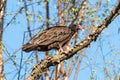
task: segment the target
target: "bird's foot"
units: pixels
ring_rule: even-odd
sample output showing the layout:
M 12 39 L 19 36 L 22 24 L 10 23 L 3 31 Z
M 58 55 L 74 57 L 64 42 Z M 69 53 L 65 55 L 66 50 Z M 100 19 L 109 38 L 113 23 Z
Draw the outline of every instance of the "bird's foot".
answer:
M 66 53 L 70 50 L 61 48 L 60 47 L 59 52 L 64 53 Z

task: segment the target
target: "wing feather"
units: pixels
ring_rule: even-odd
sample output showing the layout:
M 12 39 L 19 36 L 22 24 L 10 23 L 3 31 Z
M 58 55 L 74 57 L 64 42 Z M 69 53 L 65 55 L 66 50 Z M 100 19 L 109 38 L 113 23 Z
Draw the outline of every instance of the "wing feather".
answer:
M 42 45 L 40 46 L 44 45 L 48 45 L 51 44 L 55 42 L 60 42 L 66 39 L 70 36 L 71 31 L 72 30 L 67 27 L 54 27 L 52 28 L 51 28 L 42 32 L 43 33 L 40 33 L 34 38 L 30 41 L 30 43 Z

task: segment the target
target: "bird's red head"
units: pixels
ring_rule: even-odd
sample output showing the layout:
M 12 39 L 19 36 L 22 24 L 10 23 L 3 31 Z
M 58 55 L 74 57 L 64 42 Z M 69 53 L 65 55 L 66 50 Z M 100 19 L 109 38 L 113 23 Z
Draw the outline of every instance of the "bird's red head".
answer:
M 77 24 L 76 23 L 76 28 L 79 30 L 84 30 L 84 29 L 81 25 Z

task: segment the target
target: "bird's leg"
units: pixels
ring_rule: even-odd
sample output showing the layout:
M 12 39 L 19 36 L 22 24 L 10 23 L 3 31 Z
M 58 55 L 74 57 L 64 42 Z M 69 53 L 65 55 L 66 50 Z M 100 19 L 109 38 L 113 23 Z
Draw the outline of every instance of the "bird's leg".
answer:
M 63 52 L 65 51 L 61 48 L 63 47 L 60 47 L 59 52 Z
M 59 43 L 59 52 L 63 52 L 66 53 L 70 50 L 70 46 L 71 45 L 67 44 L 62 47 Z
M 64 52 L 64 51 L 61 45 L 59 43 L 59 52 Z
M 67 45 L 63 46 L 64 53 L 65 51 L 67 53 L 70 49 L 70 45 Z

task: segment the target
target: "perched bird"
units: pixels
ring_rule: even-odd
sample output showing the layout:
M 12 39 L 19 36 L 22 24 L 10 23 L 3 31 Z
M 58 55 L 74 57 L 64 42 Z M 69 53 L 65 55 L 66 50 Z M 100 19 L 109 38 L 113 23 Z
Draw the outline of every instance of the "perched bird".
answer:
M 22 50 L 26 52 L 35 51 L 33 50 L 44 51 L 48 51 L 52 49 L 55 49 L 61 51 L 65 51 L 69 49 L 70 43 L 72 40 L 75 34 L 78 30 L 83 30 L 83 28 L 79 25 L 75 25 L 75 24 L 68 27 L 66 26 L 55 26 L 43 31 L 44 32 L 39 33 L 34 37 L 27 43 L 23 45 Z

